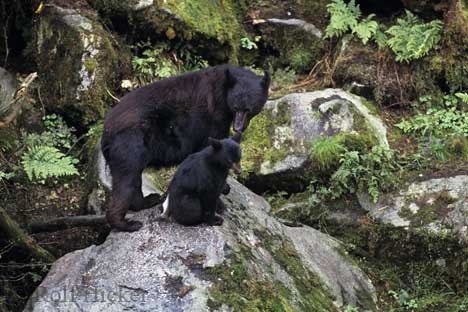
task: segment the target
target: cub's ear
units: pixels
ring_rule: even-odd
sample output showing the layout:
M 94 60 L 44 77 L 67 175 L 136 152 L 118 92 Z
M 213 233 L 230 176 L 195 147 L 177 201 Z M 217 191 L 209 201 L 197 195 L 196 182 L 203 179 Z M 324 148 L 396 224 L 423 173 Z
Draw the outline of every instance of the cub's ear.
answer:
M 264 75 L 261 81 L 261 86 L 266 90 L 268 90 L 270 83 L 271 79 L 271 75 L 270 75 L 269 71 L 264 71 Z
M 218 140 L 210 137 L 208 139 L 209 144 L 213 147 L 214 150 L 220 150 L 222 146 L 221 141 Z
M 226 68 L 225 71 L 225 86 L 228 88 L 232 88 L 237 82 L 237 80 L 232 74 L 228 68 Z

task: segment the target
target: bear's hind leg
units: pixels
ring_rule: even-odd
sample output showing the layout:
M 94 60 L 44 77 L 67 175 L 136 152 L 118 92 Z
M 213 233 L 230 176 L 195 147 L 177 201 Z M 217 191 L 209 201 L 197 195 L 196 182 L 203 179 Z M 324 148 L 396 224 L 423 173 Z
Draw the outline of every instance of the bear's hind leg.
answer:
M 124 180 L 125 181 L 116 181 L 116 183 L 113 183 L 112 200 L 110 209 L 108 209 L 107 214 L 107 219 L 111 227 L 120 231 L 130 232 L 137 231 L 142 227 L 142 223 L 138 221 L 134 221 L 126 220 L 125 217 L 127 211 L 132 205 L 134 194 L 136 190 L 132 185 Z M 114 176 L 112 180 L 116 180 Z

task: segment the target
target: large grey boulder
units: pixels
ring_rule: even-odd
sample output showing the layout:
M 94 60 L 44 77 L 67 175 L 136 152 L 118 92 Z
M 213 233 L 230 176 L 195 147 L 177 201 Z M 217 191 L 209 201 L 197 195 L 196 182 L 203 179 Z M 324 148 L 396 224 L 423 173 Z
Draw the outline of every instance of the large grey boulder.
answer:
M 230 179 L 231 193 L 223 199 L 228 208 L 224 224 L 219 227 L 200 226 L 187 228 L 171 222 L 158 221 L 158 212 L 153 209 L 136 214 L 135 218 L 145 223 L 140 231 L 133 233 L 112 232 L 102 245 L 94 246 L 65 255 L 54 264 L 48 275 L 32 296 L 25 311 L 207 311 L 211 309 L 221 311 L 269 311 L 273 308 L 277 311 L 342 311 L 347 303 L 360 307 L 364 310 L 374 311 L 376 298 L 374 287 L 361 270 L 340 252 L 341 246 L 338 241 L 309 227 L 289 228 L 281 224 L 270 215 L 270 207 L 264 199 L 251 192 L 235 180 Z
M 121 51 L 117 51 L 112 37 L 101 25 L 91 13 L 85 14 L 77 10 L 64 8 L 54 5 L 45 5 L 34 27 L 34 42 L 36 61 L 40 69 L 39 80 L 41 87 L 41 98 L 47 99 L 46 104 L 48 109 L 61 113 L 73 121 L 75 126 L 86 126 L 102 119 L 114 100 L 108 93 L 118 84 L 119 72 L 119 60 L 124 60 L 127 55 Z
M 457 239 L 462 243 L 468 244 L 468 175 L 455 175 L 457 176 L 429 179 L 415 182 L 407 184 L 398 191 L 390 194 L 385 194 L 379 198 L 378 202 L 374 204 L 366 195 L 360 194 L 359 199 L 362 207 L 369 211 L 371 216 L 380 221 L 398 227 L 423 231 L 428 231 L 435 234 L 450 235 Z
M 257 191 L 268 189 L 285 189 L 293 191 L 300 191 L 302 182 L 308 183 L 309 179 L 303 174 L 310 167 L 310 150 L 312 145 L 317 138 L 330 137 L 342 132 L 367 133 L 375 138 L 377 143 L 388 146 L 385 126 L 380 118 L 368 108 L 369 104 L 359 97 L 340 89 L 326 89 L 319 91 L 290 94 L 276 100 L 267 102 L 263 111 L 252 120 L 243 140 L 243 154 L 242 165 L 247 177 L 248 186 L 255 185 Z

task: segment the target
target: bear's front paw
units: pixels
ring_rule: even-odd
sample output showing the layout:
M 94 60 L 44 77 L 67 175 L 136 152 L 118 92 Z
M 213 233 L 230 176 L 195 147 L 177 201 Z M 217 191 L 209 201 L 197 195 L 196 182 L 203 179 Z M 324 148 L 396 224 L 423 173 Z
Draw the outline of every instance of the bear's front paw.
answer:
M 214 216 L 214 218 L 208 222 L 208 225 L 213 226 L 220 226 L 222 225 L 224 221 L 223 218 L 222 218 L 218 216 Z

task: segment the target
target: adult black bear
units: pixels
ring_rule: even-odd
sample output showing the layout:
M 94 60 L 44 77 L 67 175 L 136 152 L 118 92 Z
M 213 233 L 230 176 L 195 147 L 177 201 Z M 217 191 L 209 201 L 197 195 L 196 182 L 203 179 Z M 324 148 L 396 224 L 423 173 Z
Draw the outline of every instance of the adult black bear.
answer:
M 142 226 L 141 222 L 124 220 L 128 209 L 137 211 L 149 207 L 149 199 L 143 197 L 141 190 L 141 173 L 148 166 L 161 167 L 179 164 L 189 155 L 200 150 L 208 144 L 208 136 L 219 140 L 228 137 L 231 123 L 236 132 L 241 132 L 246 129 L 251 118 L 261 111 L 267 99 L 270 80 L 269 74 L 265 73 L 264 77 L 259 77 L 249 70 L 229 65 L 222 65 L 156 82 L 130 92 L 108 113 L 104 125 L 104 131 L 101 142 L 103 154 L 109 166 L 112 177 L 112 202 L 107 214 L 108 221 L 112 228 L 123 231 L 136 231 Z
M 177 170 L 169 186 L 167 199 L 168 203 L 167 210 L 163 211 L 163 217 L 171 216 L 179 223 L 185 225 L 196 225 L 205 222 L 209 225 L 222 225 L 223 219 L 215 214 L 217 210 L 222 202 L 218 199 L 221 193 L 227 194 L 229 191 L 226 181 L 227 176 L 230 169 L 240 170 L 241 151 L 240 146 L 235 140 L 231 139 L 218 140 L 209 138 L 210 145 L 199 152 L 191 155 L 183 161 Z

